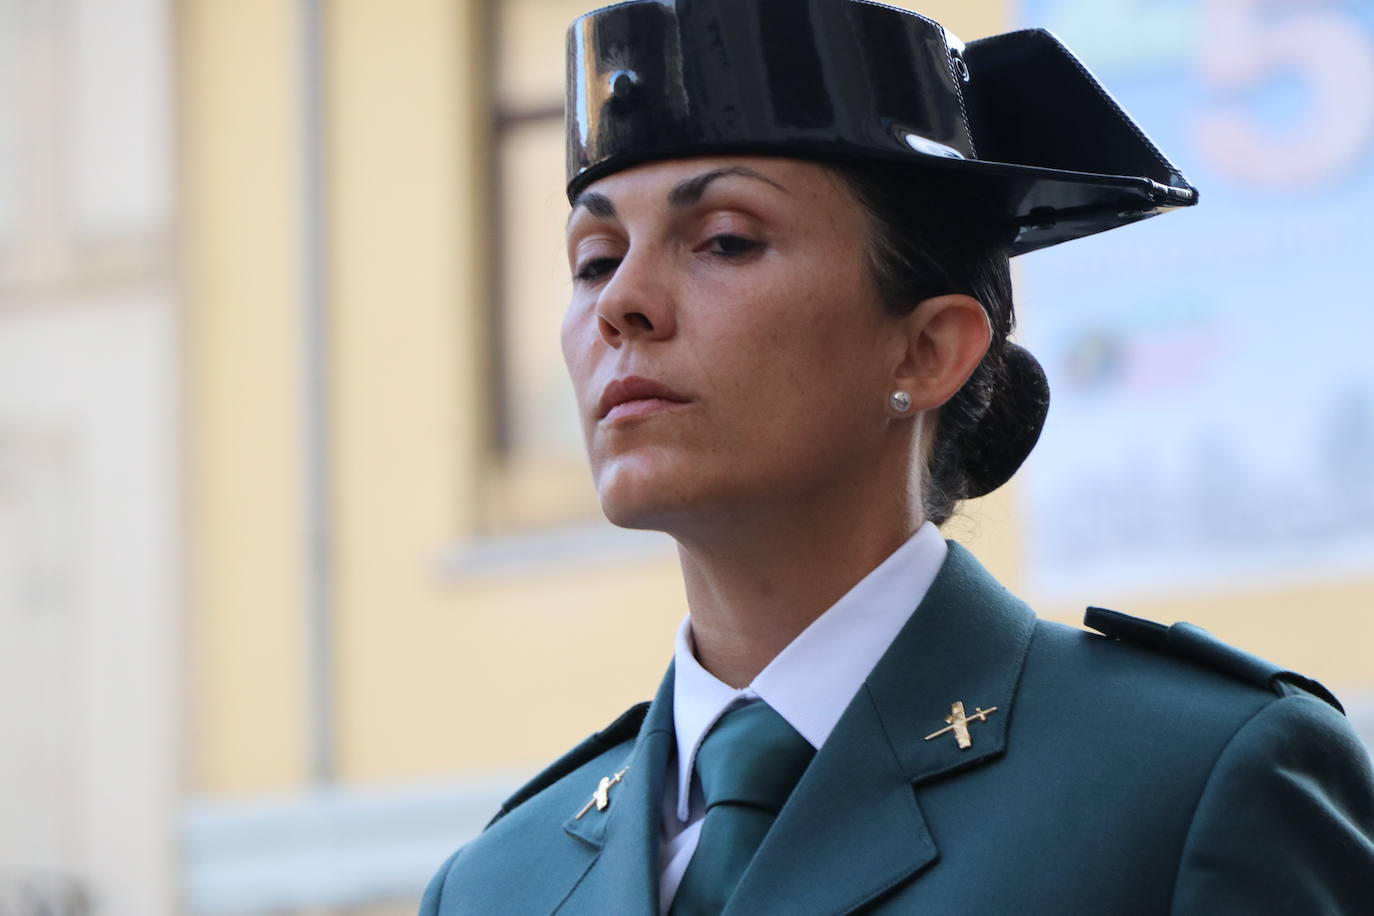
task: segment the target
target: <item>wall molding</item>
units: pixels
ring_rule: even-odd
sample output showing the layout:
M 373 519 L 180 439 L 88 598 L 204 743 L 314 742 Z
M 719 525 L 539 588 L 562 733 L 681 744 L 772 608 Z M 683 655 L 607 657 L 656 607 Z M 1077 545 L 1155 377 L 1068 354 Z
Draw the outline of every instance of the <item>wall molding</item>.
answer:
M 183 885 L 187 912 L 196 916 L 230 916 L 311 908 L 356 906 L 417 898 L 440 865 L 453 851 L 480 832 L 505 798 L 529 776 L 529 772 L 492 774 L 455 784 L 357 788 L 334 788 L 277 797 L 201 799 L 188 803 L 182 819 Z

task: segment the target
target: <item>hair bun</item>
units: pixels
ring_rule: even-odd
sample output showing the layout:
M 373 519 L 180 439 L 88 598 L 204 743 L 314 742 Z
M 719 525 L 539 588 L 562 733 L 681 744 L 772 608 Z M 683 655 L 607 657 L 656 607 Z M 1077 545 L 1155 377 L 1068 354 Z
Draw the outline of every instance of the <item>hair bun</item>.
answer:
M 1008 342 L 1004 351 L 1002 373 L 988 408 L 968 437 L 963 456 L 963 467 L 968 484 L 967 496 L 971 498 L 985 495 L 1002 486 L 1016 471 L 1028 456 L 1038 440 L 1046 418 L 1050 398 L 1048 382 L 1043 369 L 1033 355 L 1017 344 Z

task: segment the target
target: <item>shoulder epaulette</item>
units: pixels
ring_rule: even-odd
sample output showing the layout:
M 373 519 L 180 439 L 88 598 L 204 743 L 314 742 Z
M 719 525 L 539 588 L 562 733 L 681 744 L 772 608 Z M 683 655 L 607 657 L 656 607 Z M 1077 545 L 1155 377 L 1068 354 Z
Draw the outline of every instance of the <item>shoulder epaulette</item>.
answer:
M 1169 626 L 1103 608 L 1089 607 L 1085 613 L 1084 624 L 1112 639 L 1137 644 L 1156 651 L 1176 656 L 1220 671 L 1278 694 L 1290 693 L 1292 688 L 1303 690 L 1328 703 L 1343 714 L 1344 709 L 1334 695 L 1319 682 L 1238 649 L 1218 639 L 1203 628 L 1184 622 Z
M 634 705 L 603 730 L 596 732 L 559 758 L 505 800 L 497 813 L 486 826 L 490 827 L 521 804 L 584 764 L 638 734 L 640 728 L 651 704 L 647 701 Z

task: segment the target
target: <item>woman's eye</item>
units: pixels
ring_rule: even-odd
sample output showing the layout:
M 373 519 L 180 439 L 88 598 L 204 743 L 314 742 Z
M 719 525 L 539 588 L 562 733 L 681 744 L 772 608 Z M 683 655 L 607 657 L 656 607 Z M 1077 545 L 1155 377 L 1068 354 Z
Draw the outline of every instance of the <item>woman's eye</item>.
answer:
M 614 270 L 619 263 L 619 259 L 610 257 L 598 257 L 585 262 L 574 274 L 574 278 L 579 281 L 592 281 L 598 279 Z
M 761 243 L 741 236 L 728 234 L 719 234 L 710 239 L 710 252 L 723 257 L 738 257 L 752 252 L 761 247 Z

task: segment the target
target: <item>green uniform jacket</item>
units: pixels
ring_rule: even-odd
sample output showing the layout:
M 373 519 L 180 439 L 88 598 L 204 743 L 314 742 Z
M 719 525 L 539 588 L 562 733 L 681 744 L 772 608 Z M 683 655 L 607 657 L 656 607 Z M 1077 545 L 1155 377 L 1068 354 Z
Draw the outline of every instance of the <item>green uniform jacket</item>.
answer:
M 1188 623 L 1166 627 L 1107 611 L 1090 610 L 1087 621 L 1107 637 L 1039 620 L 955 543 L 926 597 L 854 698 L 801 780 L 743 877 L 726 914 L 1112 914 L 1374 914 L 1374 784 L 1367 755 L 1325 688 L 1223 644 Z M 421 916 L 568 914 L 656 915 L 662 797 L 674 744 L 671 668 L 652 704 L 642 704 L 562 758 L 509 800 L 486 831 L 446 861 L 423 897 Z M 968 725 L 972 746 L 962 750 L 951 733 L 923 740 L 944 725 L 954 702 L 998 711 Z M 602 779 L 627 767 L 621 782 L 609 788 L 607 806 L 576 817 Z

